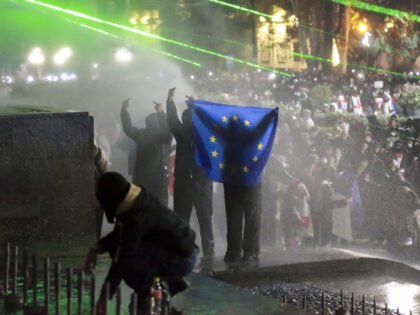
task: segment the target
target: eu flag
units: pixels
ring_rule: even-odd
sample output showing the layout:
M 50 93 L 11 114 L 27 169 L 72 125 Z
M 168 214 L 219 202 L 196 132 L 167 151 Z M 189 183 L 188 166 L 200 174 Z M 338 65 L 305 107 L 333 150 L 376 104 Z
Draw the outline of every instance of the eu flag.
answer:
M 278 118 L 278 109 L 238 106 L 219 104 L 198 100 L 187 101 L 190 109 L 194 132 L 194 137 L 196 148 L 196 164 L 203 168 L 209 179 L 227 184 L 251 186 L 261 183 L 260 176 L 269 158 L 277 128 Z

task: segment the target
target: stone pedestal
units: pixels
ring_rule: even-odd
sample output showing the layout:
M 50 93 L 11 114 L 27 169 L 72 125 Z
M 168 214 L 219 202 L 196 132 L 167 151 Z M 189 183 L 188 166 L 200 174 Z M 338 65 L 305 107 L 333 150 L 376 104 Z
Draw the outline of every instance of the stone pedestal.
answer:
M 63 113 L 43 112 L 35 114 L 29 113 L 19 114 L 18 109 L 16 114 L 1 115 L 0 108 L 0 241 L 26 239 L 59 239 L 71 236 L 90 235 L 95 235 L 94 191 L 93 138 L 93 118 L 85 112 Z

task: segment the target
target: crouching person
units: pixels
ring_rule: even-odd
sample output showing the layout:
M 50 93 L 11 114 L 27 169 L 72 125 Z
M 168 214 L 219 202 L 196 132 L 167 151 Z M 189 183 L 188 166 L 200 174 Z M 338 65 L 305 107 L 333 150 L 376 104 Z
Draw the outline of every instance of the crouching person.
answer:
M 146 303 L 154 277 L 159 277 L 166 282 L 172 296 L 185 290 L 188 286 L 183 277 L 192 272 L 199 251 L 195 243 L 195 232 L 171 210 L 160 204 L 156 198 L 147 192 L 147 188 L 141 187 L 131 184 L 121 175 L 117 173 L 106 173 L 98 179 L 96 195 L 109 223 L 115 223 L 115 229 L 101 240 L 89 251 L 85 265 L 86 272 L 92 272 L 96 265 L 96 258 L 98 254 L 109 253 L 112 259 L 112 264 L 109 270 L 105 281 L 109 284 L 110 289 L 109 300 L 113 296 L 122 280 L 137 293 L 139 300 L 137 313 L 142 315 L 145 311 Z M 106 300 L 106 292 L 104 283 L 96 309 L 97 314 L 103 314 Z M 174 308 L 171 314 L 183 314 Z

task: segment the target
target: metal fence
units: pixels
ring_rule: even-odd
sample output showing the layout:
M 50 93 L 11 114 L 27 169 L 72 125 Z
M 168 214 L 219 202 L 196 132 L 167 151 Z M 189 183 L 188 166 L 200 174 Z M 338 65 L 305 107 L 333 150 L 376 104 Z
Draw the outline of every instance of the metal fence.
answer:
M 95 314 L 96 282 L 95 276 L 86 276 L 84 271 L 71 268 L 62 269 L 60 262 L 55 262 L 52 266 L 50 258 L 39 259 L 36 254 L 29 255 L 27 251 L 20 252 L 18 247 L 7 243 L 4 247 L 1 255 L 0 264 L 2 271 L 2 286 L 0 290 L 0 314 L 14 313 L 20 311 L 27 315 L 62 314 L 73 315 Z M 115 308 L 111 309 L 109 304 L 111 300 L 107 300 L 105 307 L 105 314 L 115 314 L 120 315 L 122 303 L 121 288 L 118 288 L 115 299 Z M 131 314 L 136 314 L 138 301 L 137 296 L 134 292 L 131 296 Z M 109 297 L 109 285 L 105 284 L 106 293 Z

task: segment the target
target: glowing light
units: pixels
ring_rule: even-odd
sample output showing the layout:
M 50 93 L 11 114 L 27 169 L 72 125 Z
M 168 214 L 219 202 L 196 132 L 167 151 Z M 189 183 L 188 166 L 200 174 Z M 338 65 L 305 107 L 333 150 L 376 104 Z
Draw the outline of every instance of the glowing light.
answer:
M 193 75 L 191 75 L 190 78 L 192 80 L 194 80 L 195 76 Z
M 198 67 L 201 67 L 201 64 L 184 58 L 174 55 L 158 49 L 152 49 L 153 51 L 158 53 L 163 54 L 169 57 L 180 60 Z M 82 24 L 78 24 L 78 25 L 86 28 L 92 31 L 98 32 L 104 35 L 112 37 L 119 39 L 119 37 L 115 35 L 97 28 L 95 28 Z M 95 63 L 93 66 L 94 68 L 98 68 L 100 66 L 99 65 Z M 71 21 L 69 21 L 73 23 L 75 22 Z
M 60 50 L 60 54 L 62 54 L 65 58 L 69 58 L 72 54 L 72 52 L 71 48 L 67 47 L 65 47 Z
M 360 1 L 354 0 L 329 0 L 329 1 L 340 4 L 357 8 L 378 13 L 385 14 L 383 15 L 393 16 L 401 18 L 407 18 L 416 22 L 420 22 L 420 16 L 414 14 L 410 14 L 406 12 L 375 5 Z
M 132 53 L 125 48 L 121 48 L 116 52 L 115 57 L 118 62 L 126 63 L 131 61 L 132 59 Z
M 260 29 L 262 33 L 267 33 L 268 31 L 268 26 L 267 25 L 263 25 L 265 26 L 261 27 L 261 29 Z
M 266 18 L 262 16 L 260 16 L 259 19 L 260 22 L 266 22 Z
M 333 44 L 332 61 L 332 65 L 334 66 L 338 66 L 340 62 L 340 58 L 337 45 L 335 39 L 333 39 Z
M 359 31 L 364 32 L 368 31 L 367 30 L 367 25 L 363 23 L 359 24 Z
M 389 307 L 395 309 L 399 307 L 400 314 L 409 314 L 410 310 L 412 310 L 415 306 L 415 296 L 419 293 L 416 285 L 410 284 L 402 284 L 395 282 L 390 282 L 385 286 L 387 291 L 388 299 L 389 303 L 388 304 Z
M 29 62 L 35 65 L 39 65 L 45 62 L 45 58 L 40 48 L 37 47 L 33 49 L 28 58 Z
M 211 76 L 213 75 L 213 72 L 209 72 L 208 75 Z
M 68 80 L 68 76 L 67 73 L 62 73 L 60 77 L 61 77 L 61 80 L 66 81 Z
M 394 24 L 390 22 L 386 24 L 386 28 L 389 28 L 387 29 L 392 28 L 394 27 Z
M 28 83 L 31 83 L 35 81 L 34 77 L 32 75 L 28 75 L 26 79 L 27 84 Z
M 72 54 L 72 50 L 68 47 L 63 47 L 65 48 L 62 48 L 55 54 L 53 59 L 55 64 L 58 65 L 62 65 L 70 58 Z
M 137 19 L 135 17 L 131 17 L 133 18 L 129 18 L 131 19 L 129 20 L 131 24 L 135 25 L 138 24 Z
M 107 25 L 143 36 L 167 42 L 176 45 L 187 48 L 220 58 L 227 59 L 234 61 L 241 64 L 274 72 L 285 76 L 290 77 L 291 75 L 287 73 L 263 66 L 254 63 L 230 56 L 226 55 L 213 51 L 208 50 L 200 47 L 191 45 L 171 39 L 160 36 L 137 29 L 118 24 L 113 23 L 75 11 L 48 4 L 34 0 L 20 0 L 23 2 L 34 4 L 42 7 L 61 12 L 74 16 Z M 221 2 L 218 0 L 212 0 L 213 2 L 216 1 Z M 269 15 L 266 16 L 270 17 Z
M 54 62 L 56 65 L 60 65 L 64 64 L 66 60 L 64 56 L 60 54 L 56 54 L 55 56 L 54 54 Z
M 69 74 L 68 76 L 68 80 L 76 80 L 77 79 L 77 75 L 73 73 L 74 74 Z
M 370 41 L 371 33 L 367 32 L 366 32 L 362 40 L 363 47 L 364 46 L 369 47 L 370 45 Z
M 269 75 L 269 79 L 272 80 L 274 80 L 276 78 L 276 74 L 274 73 L 270 73 Z
M 281 16 L 278 12 L 278 14 L 273 15 L 272 21 L 277 22 L 281 22 L 283 21 L 282 14 Z

